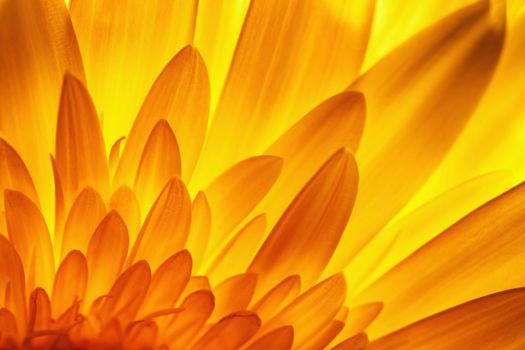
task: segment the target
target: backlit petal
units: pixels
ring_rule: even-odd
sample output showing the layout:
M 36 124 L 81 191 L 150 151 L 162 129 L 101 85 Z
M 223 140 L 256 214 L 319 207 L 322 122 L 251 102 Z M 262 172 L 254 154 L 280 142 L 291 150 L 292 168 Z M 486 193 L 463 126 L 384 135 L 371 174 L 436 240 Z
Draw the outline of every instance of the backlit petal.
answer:
M 251 309 L 258 314 L 263 321 L 267 321 L 283 308 L 283 307 L 287 305 L 299 295 L 301 287 L 300 284 L 300 277 L 297 275 L 291 275 L 279 283 L 267 293 L 256 303 L 255 303 Z
M 191 216 L 192 214 L 190 231 L 188 237 L 185 248 L 188 249 L 191 254 L 195 271 L 200 271 L 201 265 L 205 256 L 211 228 L 211 211 L 206 196 L 203 192 L 198 192 L 192 203 Z
M 45 291 L 41 288 L 36 288 L 31 294 L 29 298 L 29 323 L 28 327 L 30 332 L 41 330 L 46 330 L 49 328 L 51 321 L 51 303 L 48 296 Z
M 12 245 L 7 239 L 0 235 L 0 305 L 10 310 L 16 318 L 17 329 L 21 332 L 25 332 L 26 328 L 26 295 L 24 271 L 21 259 Z
M 331 350 L 361 350 L 368 349 L 368 347 L 367 347 L 369 343 L 367 335 L 363 333 L 360 333 L 350 338 L 343 341 L 332 348 Z
M 272 331 L 260 338 L 247 348 L 247 350 L 265 350 L 269 349 L 276 350 L 291 350 L 293 343 L 294 332 L 293 327 L 289 326 L 283 326 Z
M 140 214 L 140 206 L 134 192 L 128 186 L 122 186 L 115 191 L 112 195 L 109 202 L 109 208 L 117 211 L 125 222 L 128 229 L 129 237 L 129 242 L 134 242 L 136 238 L 140 228 L 141 219 Z
M 213 291 L 215 298 L 215 305 L 214 312 L 210 320 L 212 322 L 217 320 L 225 315 L 246 309 L 250 302 L 254 292 L 257 279 L 257 275 L 251 274 L 242 274 L 240 275 L 232 276 L 215 287 Z
M 59 316 L 76 302 L 84 299 L 88 278 L 88 270 L 86 258 L 80 251 L 74 250 L 67 255 L 60 265 L 56 273 L 53 287 L 52 298 L 53 312 L 55 317 Z

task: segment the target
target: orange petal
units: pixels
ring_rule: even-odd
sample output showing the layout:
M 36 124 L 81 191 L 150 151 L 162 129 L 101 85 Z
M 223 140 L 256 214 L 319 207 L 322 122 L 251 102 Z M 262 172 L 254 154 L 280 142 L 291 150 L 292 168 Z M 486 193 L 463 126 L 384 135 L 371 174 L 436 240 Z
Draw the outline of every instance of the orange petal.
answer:
M 80 192 L 73 204 L 69 213 L 65 224 L 61 252 L 61 257 L 64 257 L 69 252 L 73 250 L 78 250 L 84 254 L 86 253 L 89 241 L 93 233 L 106 213 L 106 208 L 103 200 L 100 196 L 94 189 L 88 187 Z
M 203 155 L 202 177 L 213 177 L 235 162 L 250 156 L 260 153 L 299 118 L 323 100 L 343 90 L 355 77 L 358 72 L 364 54 L 373 7 L 373 1 L 353 2 L 322 1 L 306 2 L 302 1 L 254 0 L 250 5 L 211 129 Z
M 116 168 L 120 159 L 120 152 L 121 146 L 120 148 L 121 143 L 125 140 L 125 137 L 120 137 L 120 138 L 116 140 L 114 144 L 112 146 L 109 153 L 108 165 L 110 173 L 111 176 L 115 174 Z
M 155 269 L 164 261 L 175 252 L 183 249 L 189 231 L 191 219 L 191 204 L 190 199 L 183 182 L 179 178 L 174 178 L 166 184 L 150 211 L 139 233 L 132 250 L 131 250 L 128 262 L 140 260 L 145 260 L 150 264 L 151 268 Z
M 346 295 L 346 289 L 344 279 L 341 275 L 336 275 L 319 283 L 301 295 L 276 315 L 276 316 L 266 323 L 261 331 L 263 335 L 267 331 L 286 325 L 292 325 L 294 328 L 294 345 L 299 347 L 329 323 L 334 317 L 341 307 Z
M 26 305 L 25 284 L 24 269 L 20 258 L 17 252 L 8 240 L 0 235 L 0 305 L 10 310 L 16 318 L 17 329 L 21 332 L 25 332 L 26 326 Z
M 168 181 L 173 177 L 180 176 L 181 172 L 181 161 L 176 138 L 168 123 L 165 119 L 160 119 L 155 125 L 151 132 L 144 148 L 135 178 L 134 189 L 141 203 L 142 208 L 150 208 L 152 203 L 159 194 Z
M 515 270 L 525 258 L 524 252 L 518 248 L 525 244 L 523 214 L 525 210 L 525 184 L 521 184 L 489 202 L 462 219 L 412 254 L 366 289 L 352 301 L 353 304 L 381 300 L 384 304 L 384 308 L 377 318 L 367 330 L 373 338 L 384 334 L 439 311 L 480 296 L 511 288 L 522 286 L 525 282 L 525 278 Z
M 253 258 L 264 234 L 266 226 L 266 218 L 263 213 L 250 221 L 243 227 L 235 235 L 222 250 L 212 263 L 206 274 L 212 281 L 221 281 L 232 275 L 244 272 L 247 268 L 249 263 Z
M 0 344 L 5 345 L 12 343 L 16 343 L 16 339 L 18 338 L 17 320 L 13 314 L 6 308 L 0 308 L 0 333 L 1 335 L 0 340 Z
M 2 117 L 1 134 L 15 148 L 27 165 L 35 184 L 46 219 L 52 220 L 53 212 L 53 179 L 48 157 L 54 145 L 58 104 L 64 71 L 69 69 L 78 77 L 83 79 L 82 63 L 76 39 L 66 6 L 62 0 L 50 0 L 45 2 L 23 1 L 2 2 L 0 13 L 0 46 L 2 50 L 0 57 L 0 75 L 2 79 L 2 86 L 0 94 L 0 113 Z M 38 204 L 29 193 L 22 191 Z
M 125 224 L 117 212 L 111 210 L 99 224 L 89 242 L 86 256 L 87 260 L 89 274 L 88 285 L 85 307 L 89 307 L 92 301 L 97 297 L 107 292 L 109 288 L 116 279 L 120 272 L 124 263 L 128 249 L 128 234 Z
M 56 146 L 55 156 L 57 169 L 60 176 L 66 202 L 66 209 L 70 205 L 78 193 L 86 186 L 90 186 L 106 197 L 109 187 L 109 176 L 106 158 L 104 142 L 95 108 L 87 91 L 83 84 L 71 74 L 65 73 L 57 123 Z
M 146 3 L 136 0 L 123 4 L 101 0 L 93 0 L 88 3 L 82 0 L 72 0 L 70 8 L 71 15 L 80 46 L 88 80 L 97 109 L 104 114 L 104 139 L 113 141 L 128 133 L 143 101 L 156 78 L 171 58 L 185 45 L 192 42 L 197 8 L 197 0 L 151 0 Z M 169 76 L 175 85 L 180 83 L 181 89 L 178 93 L 186 96 L 185 75 Z M 144 129 L 139 132 L 146 135 L 141 142 L 145 142 L 156 119 L 149 129 Z M 139 147 L 138 152 L 136 148 L 132 153 L 139 157 L 143 147 Z M 160 109 L 160 118 L 168 116 L 164 109 Z M 160 106 L 151 111 L 159 111 Z M 166 91 L 166 97 L 171 93 Z M 188 120 L 185 115 L 181 118 Z
M 352 209 L 357 189 L 357 167 L 354 159 L 349 151 L 342 149 L 333 155 L 321 168 L 297 196 L 288 208 L 274 228 L 252 262 L 248 271 L 259 274 L 260 278 L 258 288 L 266 290 L 275 283 L 291 273 L 300 272 L 301 279 L 305 286 L 311 286 L 317 279 L 324 269 L 334 250 L 344 229 Z
M 298 296 L 301 288 L 300 285 L 300 277 L 297 275 L 291 275 L 283 280 L 262 297 L 251 309 L 259 315 L 259 316 L 264 322 L 270 319 L 286 305 L 287 305 Z
M 375 350 L 380 349 L 423 349 L 427 350 L 440 349 L 502 349 L 521 348 L 525 343 L 525 335 L 523 331 L 523 323 L 525 319 L 525 289 L 521 288 L 501 292 L 483 297 L 441 312 L 428 318 L 424 319 L 390 334 L 371 343 L 367 349 Z
M 345 323 L 345 328 L 343 333 L 346 337 L 350 337 L 365 331 L 370 324 L 377 318 L 383 308 L 383 302 L 376 302 L 375 303 L 371 303 L 360 305 L 350 310 L 349 311 L 349 315 Z
M 196 291 L 211 291 L 211 286 L 207 277 L 205 276 L 191 276 L 181 296 L 181 298 L 185 299 L 188 295 Z
M 332 348 L 330 349 L 333 350 L 363 350 L 368 349 L 368 345 L 369 343 L 367 335 L 363 333 L 360 333 L 350 338 L 343 341 Z
M 171 335 L 171 339 L 170 348 L 177 349 L 187 349 L 189 344 L 193 341 L 213 311 L 214 305 L 214 299 L 213 294 L 209 291 L 204 291 L 197 291 L 187 296 L 181 306 L 183 310 L 181 313 L 175 315 L 173 321 L 167 330 Z
M 26 271 L 31 270 L 32 262 L 34 263 L 35 285 L 28 284 L 29 288 L 39 286 L 47 290 L 51 290 L 54 274 L 54 257 L 49 232 L 44 219 L 38 208 L 30 199 L 20 192 L 10 190 L 6 190 L 4 194 L 5 202 L 7 226 L 10 240 L 17 251 L 19 253 Z
M 54 283 L 52 295 L 52 303 L 55 317 L 61 315 L 77 301 L 83 300 L 85 295 L 88 277 L 88 270 L 86 258 L 79 250 L 72 250 L 65 258 L 60 265 L 56 273 Z
M 107 298 L 100 309 L 100 317 L 104 323 L 114 318 L 118 319 L 123 325 L 127 324 L 133 320 L 141 305 L 148 290 L 151 278 L 151 271 L 146 261 L 139 261 L 123 272 L 112 286 Z
M 239 311 L 244 310 L 248 307 L 254 292 L 257 279 L 257 275 L 253 274 L 240 274 L 242 275 L 233 276 L 224 281 L 214 288 L 213 291 L 215 298 L 215 306 L 213 315 L 211 317 L 210 321 L 214 322 L 226 315 Z
M 300 347 L 300 349 L 309 350 L 325 349 L 331 342 L 343 329 L 345 325 L 344 321 L 336 320 L 332 320 L 324 327 L 311 337 L 305 344 Z
M 141 219 L 140 218 L 140 207 L 134 192 L 128 186 L 122 186 L 115 191 L 112 195 L 109 202 L 109 208 L 117 211 L 123 219 L 128 229 L 130 243 L 135 241 L 140 228 Z
M 37 193 L 30 175 L 26 166 L 14 148 L 5 141 L 4 139 L 0 138 L 0 187 L 1 191 L 0 196 L 0 205 L 3 205 L 4 201 L 4 189 L 12 189 L 21 192 L 31 199 L 39 207 L 39 202 Z
M 265 335 L 259 339 L 246 349 L 249 350 L 265 350 L 269 349 L 276 350 L 290 350 L 293 344 L 294 332 L 293 327 L 289 326 L 283 326 Z
M 401 209 L 427 179 L 450 149 L 479 101 L 491 78 L 499 58 L 504 38 L 504 14 L 496 13 L 491 14 L 489 1 L 481 1 L 450 16 L 417 35 L 388 55 L 354 83 L 350 88 L 362 91 L 367 99 L 367 122 L 357 159 L 360 166 L 361 181 L 354 211 L 327 273 L 340 271 L 371 238 Z
M 190 177 L 200 152 L 207 128 L 209 95 L 209 85 L 205 65 L 197 50 L 191 46 L 187 46 L 182 50 L 169 62 L 155 82 L 146 98 L 129 134 L 115 177 L 115 182 L 119 184 L 126 183 L 126 179 L 131 171 L 135 171 L 139 163 L 139 156 L 144 148 L 149 134 L 157 123 L 162 118 L 166 119 L 176 136 L 182 163 L 182 172 L 185 182 Z
M 197 350 L 213 350 L 217 349 L 226 350 L 233 350 L 237 349 L 252 337 L 258 330 L 260 328 L 261 322 L 256 314 L 247 312 L 239 312 L 225 317 L 207 331 L 192 349 Z
M 184 290 L 190 278 L 192 267 L 192 262 L 190 254 L 184 250 L 173 255 L 160 265 L 153 275 L 148 293 L 142 306 L 140 314 L 148 314 L 159 310 L 168 309 L 173 307 Z
M 190 230 L 185 248 L 188 249 L 191 254 L 195 271 L 199 271 L 202 263 L 205 256 L 209 238 L 211 226 L 211 211 L 206 196 L 203 192 L 198 192 L 192 203 L 191 224 Z
M 51 323 L 51 303 L 47 294 L 42 288 L 36 288 L 31 294 L 29 300 L 29 332 L 33 332 L 41 330 L 48 330 Z
M 356 92 L 343 92 L 325 101 L 308 113 L 277 140 L 265 153 L 271 155 L 282 157 L 284 161 L 282 173 L 273 188 L 260 204 L 258 208 L 267 214 L 270 225 L 274 224 L 295 196 L 329 157 L 342 147 L 347 147 L 356 152 L 365 122 L 365 104 L 363 95 Z
M 211 209 L 212 217 L 212 223 L 211 246 L 213 247 L 224 239 L 254 208 L 266 194 L 278 178 L 282 167 L 282 159 L 272 156 L 259 156 L 244 160 L 229 169 L 216 179 L 206 188 L 205 193 Z
M 60 256 L 60 251 L 62 246 L 63 238 L 63 234 L 66 217 L 66 212 L 64 195 L 61 181 L 56 164 L 55 158 L 51 155 L 50 157 L 52 166 L 54 182 L 55 190 L 55 217 L 54 236 L 53 245 L 56 261 L 54 262 L 58 263 L 58 259 Z
M 155 322 L 146 320 L 147 321 L 139 321 L 132 323 L 127 331 L 125 343 L 126 349 L 154 349 L 157 337 L 159 332 L 159 328 Z

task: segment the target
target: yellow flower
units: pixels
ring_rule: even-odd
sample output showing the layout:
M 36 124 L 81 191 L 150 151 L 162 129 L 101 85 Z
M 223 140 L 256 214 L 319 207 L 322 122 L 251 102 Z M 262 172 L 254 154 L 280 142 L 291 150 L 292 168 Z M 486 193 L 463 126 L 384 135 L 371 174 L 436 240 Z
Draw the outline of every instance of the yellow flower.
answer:
M 32 349 L 248 349 L 513 349 L 525 346 L 525 278 L 520 271 L 525 257 L 524 117 L 525 113 L 525 6 L 518 0 L 407 1 L 403 0 L 200 0 L 72 0 L 68 10 L 63 0 L 0 0 L 0 347 Z

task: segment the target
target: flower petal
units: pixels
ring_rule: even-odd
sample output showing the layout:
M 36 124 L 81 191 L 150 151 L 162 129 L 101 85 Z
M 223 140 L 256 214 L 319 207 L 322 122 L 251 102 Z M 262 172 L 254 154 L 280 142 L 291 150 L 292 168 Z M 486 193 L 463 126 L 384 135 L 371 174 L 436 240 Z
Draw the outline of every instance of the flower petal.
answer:
M 183 182 L 179 178 L 174 178 L 166 184 L 150 211 L 139 233 L 128 258 L 128 263 L 140 260 L 146 260 L 150 265 L 152 269 L 156 269 L 159 265 L 175 252 L 183 249 L 190 228 L 191 216 L 191 203 L 187 192 Z
M 5 345 L 15 342 L 18 337 L 17 319 L 15 317 L 7 308 L 0 308 L 0 332 L 2 336 L 0 340 L 0 344 Z
M 222 241 L 252 210 L 268 192 L 277 179 L 280 173 L 282 165 L 282 159 L 274 156 L 256 156 L 258 157 L 249 158 L 235 165 L 221 175 L 210 184 L 204 192 L 209 203 L 213 220 L 210 244 L 212 248 Z
M 315 282 L 326 266 L 338 242 L 350 215 L 357 190 L 357 167 L 353 157 L 348 150 L 342 149 L 334 154 L 321 168 L 297 196 L 275 226 L 249 267 L 248 271 L 259 275 L 258 288 L 264 291 L 283 278 L 298 271 L 305 286 L 309 287 Z
M 311 337 L 306 343 L 301 346 L 301 349 L 310 350 L 325 349 L 330 343 L 343 329 L 345 325 L 344 321 L 336 320 L 332 320 L 324 327 Z
M 61 315 L 76 302 L 84 299 L 88 280 L 88 270 L 87 261 L 84 255 L 79 250 L 73 250 L 64 258 L 57 271 L 55 276 L 52 295 L 52 301 L 53 311 L 55 318 Z
M 332 348 L 330 349 L 333 350 L 363 350 L 368 349 L 368 345 L 369 343 L 367 335 L 364 333 L 360 333 L 356 335 L 343 341 Z
M 211 322 L 216 321 L 225 315 L 244 310 L 247 308 L 252 298 L 257 280 L 257 275 L 253 274 L 242 274 L 240 275 L 232 276 L 213 288 L 213 292 L 215 297 L 215 305 L 214 312 L 210 319 Z
M 373 338 L 444 309 L 480 296 L 506 289 L 521 286 L 525 281 L 522 275 L 515 273 L 516 268 L 525 258 L 525 253 L 520 248 L 525 244 L 523 214 L 525 210 L 525 184 L 521 184 L 484 205 L 459 221 L 405 259 L 352 300 L 353 304 L 379 300 L 384 301 L 384 308 L 377 319 L 367 330 Z
M 100 196 L 94 189 L 87 187 L 79 193 L 72 206 L 67 218 L 64 229 L 61 252 L 61 257 L 65 257 L 70 251 L 77 250 L 85 254 L 87 251 L 89 241 L 95 230 L 106 214 L 106 208 L 103 200 Z
M 89 274 L 88 287 L 86 299 L 84 306 L 89 307 L 92 301 L 97 297 L 108 292 L 109 287 L 117 278 L 123 266 L 127 254 L 129 241 L 126 226 L 122 219 L 116 211 L 110 211 L 100 223 L 93 234 L 89 242 L 86 255 Z
M 211 227 L 211 210 L 205 194 L 199 191 L 192 202 L 191 216 L 192 214 L 190 231 L 188 237 L 185 248 L 191 253 L 192 258 L 195 271 L 200 271 L 206 253 Z
M 168 61 L 185 45 L 192 41 L 197 7 L 197 0 L 153 0 L 146 3 L 136 0 L 120 3 L 97 0 L 88 2 L 81 0 L 71 0 L 70 12 L 80 46 L 88 80 L 97 109 L 104 114 L 104 131 L 105 139 L 112 142 L 128 132 L 150 87 Z M 151 129 L 143 130 L 147 136 Z
M 52 284 L 54 275 L 54 257 L 49 232 L 44 219 L 37 206 L 26 196 L 20 192 L 10 190 L 6 190 L 4 194 L 6 213 L 6 220 L 9 238 L 15 248 L 19 254 L 24 266 L 26 272 L 34 268 L 34 281 L 30 281 L 29 273 L 27 277 L 28 289 L 39 286 L 49 291 Z
M 373 350 L 380 349 L 409 349 L 413 350 L 420 349 L 430 350 L 437 349 L 478 349 L 485 348 L 490 349 L 521 348 L 525 343 L 525 337 L 523 331 L 523 322 L 525 322 L 525 289 L 509 290 L 486 296 L 449 309 L 410 325 L 375 341 L 371 343 L 369 349 Z
M 293 327 L 289 326 L 283 326 L 272 331 L 260 338 L 247 348 L 247 350 L 265 350 L 269 349 L 276 350 L 291 350 L 293 343 L 294 331 Z
M 432 173 L 455 141 L 486 88 L 498 62 L 504 40 L 505 26 L 504 13 L 491 13 L 490 1 L 482 1 L 457 12 L 417 35 L 387 56 L 353 84 L 350 88 L 362 91 L 367 98 L 367 123 L 357 158 L 360 167 L 361 181 L 354 211 L 343 237 L 326 273 L 330 274 L 341 270 L 355 255 L 409 200 Z
M 10 310 L 16 319 L 16 324 L 17 328 L 21 333 L 25 332 L 27 326 L 26 321 L 27 317 L 26 312 L 26 298 L 24 270 L 22 262 L 16 250 L 6 238 L 0 235 L 0 305 Z
M 137 168 L 140 160 L 139 156 L 144 148 L 148 136 L 158 121 L 163 118 L 167 120 L 177 138 L 182 164 L 182 173 L 185 181 L 189 180 L 201 149 L 207 127 L 209 96 L 209 84 L 205 65 L 197 50 L 191 46 L 187 46 L 182 50 L 169 62 L 155 82 L 144 102 L 129 134 L 115 177 L 115 183 L 120 184 L 130 184 L 125 181 L 129 173 Z
M 95 108 L 87 91 L 82 82 L 67 72 L 63 83 L 57 125 L 55 160 L 65 198 L 67 210 L 80 191 L 87 186 L 93 187 L 104 197 L 108 195 L 109 185 L 109 175 L 103 138 Z
M 155 125 L 152 130 L 145 145 L 135 178 L 134 188 L 142 208 L 148 209 L 166 184 L 172 178 L 181 175 L 181 161 L 176 138 L 171 128 L 165 119 L 160 119 Z
M 195 350 L 214 350 L 219 348 L 222 350 L 233 350 L 237 349 L 252 337 L 257 331 L 260 328 L 261 322 L 257 315 L 249 312 L 239 312 L 225 317 L 207 331 L 192 349 Z
M 287 305 L 298 296 L 301 288 L 300 283 L 300 277 L 297 275 L 290 275 L 274 287 L 259 300 L 251 309 L 258 314 L 261 319 L 265 322 L 271 318 L 285 306 Z
M 51 303 L 47 294 L 42 288 L 38 287 L 31 294 L 29 300 L 29 318 L 28 331 L 33 332 L 41 330 L 48 330 L 51 323 Z
M 140 229 L 141 218 L 140 217 L 140 207 L 134 192 L 128 186 L 122 186 L 115 191 L 112 195 L 109 202 L 109 208 L 118 212 L 126 224 L 128 230 L 130 242 L 134 242 Z

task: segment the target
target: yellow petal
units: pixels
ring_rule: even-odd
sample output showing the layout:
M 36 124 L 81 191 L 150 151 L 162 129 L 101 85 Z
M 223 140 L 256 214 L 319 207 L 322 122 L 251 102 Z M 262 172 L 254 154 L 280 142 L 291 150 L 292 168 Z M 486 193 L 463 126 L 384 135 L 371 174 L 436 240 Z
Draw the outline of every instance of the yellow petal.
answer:
M 142 208 L 148 209 L 166 184 L 172 178 L 181 175 L 181 161 L 177 141 L 170 126 L 166 120 L 160 119 L 155 125 L 149 136 L 144 148 L 137 171 L 134 184 L 134 188 Z
M 504 38 L 504 13 L 491 13 L 488 1 L 482 1 L 457 12 L 417 35 L 387 56 L 350 87 L 362 91 L 367 99 L 367 123 L 357 158 L 360 168 L 361 179 L 358 197 L 352 216 L 327 273 L 339 271 L 409 200 L 442 160 L 462 129 L 486 88 L 498 61 Z
M 133 320 L 141 305 L 148 290 L 151 278 L 151 271 L 146 261 L 139 261 L 123 272 L 112 286 L 107 298 L 101 307 L 99 316 L 102 321 L 106 322 L 114 318 L 118 319 L 123 324 L 127 324 Z
M 268 349 L 277 350 L 291 350 L 293 343 L 294 332 L 293 327 L 289 326 L 283 326 L 265 335 L 256 341 L 250 346 L 246 350 L 264 350 Z
M 210 320 L 212 322 L 216 321 L 225 315 L 246 309 L 250 302 L 254 292 L 257 280 L 257 276 L 253 274 L 242 274 L 240 275 L 232 276 L 215 287 L 213 291 L 215 298 L 215 305 L 214 312 Z
M 362 292 L 352 303 L 381 300 L 384 304 L 384 308 L 377 318 L 367 330 L 373 338 L 444 309 L 480 296 L 523 285 L 525 281 L 522 275 L 516 273 L 516 268 L 525 258 L 524 252 L 518 248 L 525 244 L 523 214 L 525 207 L 525 184 L 522 184 L 489 202 L 462 219 L 411 255 Z
M 2 118 L 0 129 L 3 136 L 19 153 L 26 163 L 36 186 L 44 216 L 52 223 L 53 215 L 53 200 L 52 173 L 48 157 L 54 146 L 57 110 L 64 71 L 69 70 L 78 77 L 83 79 L 83 70 L 79 50 L 66 6 L 62 0 L 50 0 L 48 1 L 3 1 L 0 11 L 0 44 L 2 48 L 0 56 L 0 75 L 2 79 L 2 88 L 0 94 L 0 114 Z M 23 193 L 34 199 L 29 193 Z
M 197 50 L 191 46 L 187 46 L 182 50 L 169 62 L 155 82 L 145 100 L 129 134 L 115 177 L 115 183 L 132 185 L 125 181 L 130 172 L 136 170 L 140 160 L 139 156 L 144 148 L 148 136 L 159 120 L 166 119 L 176 136 L 181 155 L 183 177 L 185 181 L 189 180 L 201 149 L 207 127 L 209 96 L 209 85 L 205 65 Z
M 153 275 L 148 293 L 144 300 L 140 314 L 148 314 L 160 310 L 172 308 L 180 297 L 186 286 L 190 278 L 192 267 L 192 262 L 191 257 L 188 251 L 184 250 L 173 255 L 160 265 Z
M 55 317 L 57 317 L 61 315 L 77 301 L 83 300 L 85 295 L 88 277 L 88 270 L 86 258 L 79 250 L 73 250 L 64 258 L 57 271 L 55 276 L 52 295 L 53 312 Z
M 380 349 L 408 349 L 413 350 L 422 349 L 426 350 L 443 349 L 501 349 L 522 348 L 525 343 L 525 337 L 523 331 L 523 320 L 525 320 L 525 289 L 509 290 L 483 297 L 452 308 L 415 323 L 376 341 L 371 343 L 369 349 L 373 350 Z
M 365 331 L 370 324 L 375 320 L 380 313 L 383 308 L 383 302 L 376 302 L 357 306 L 349 311 L 349 315 L 345 323 L 345 328 L 343 333 L 346 337 L 350 337 Z
M 294 197 L 329 157 L 342 147 L 347 147 L 356 152 L 365 122 L 365 104 L 363 95 L 356 92 L 344 92 L 325 101 L 311 111 L 301 119 L 285 133 L 271 146 L 267 149 L 266 154 L 282 157 L 284 161 L 282 173 L 273 188 L 260 204 L 258 208 L 267 214 L 269 224 L 273 225 L 284 211 Z
M 342 305 L 346 294 L 346 289 L 344 279 L 341 275 L 336 275 L 321 282 L 305 292 L 293 301 L 281 311 L 276 316 L 266 323 L 261 331 L 263 333 L 269 330 L 285 325 L 292 325 L 294 328 L 294 346 L 299 346 L 320 330 L 332 320 Z
M 106 214 L 106 208 L 103 200 L 100 196 L 94 189 L 88 187 L 80 192 L 72 206 L 67 218 L 64 228 L 63 238 L 60 257 L 64 257 L 71 251 L 78 250 L 84 254 L 87 252 L 88 244 L 91 237 L 97 227 Z
M 266 290 L 280 280 L 292 273 L 300 272 L 301 280 L 308 288 L 315 282 L 324 269 L 332 254 L 340 238 L 352 209 L 357 189 L 357 169 L 354 158 L 348 150 L 342 149 L 334 154 L 320 169 L 297 196 L 275 226 L 249 267 L 248 271 L 259 274 L 258 288 Z
M 156 269 L 159 265 L 175 252 L 183 249 L 189 231 L 191 218 L 191 203 L 188 194 L 184 185 L 180 179 L 176 178 L 168 182 L 154 204 L 146 218 L 128 258 L 128 263 L 140 260 L 146 260 L 150 265 L 152 269 Z
M 206 253 L 211 227 L 211 211 L 206 196 L 203 192 L 198 192 L 192 203 L 191 216 L 192 214 L 190 231 L 188 237 L 185 247 L 191 254 L 195 271 L 199 272 Z
M 206 274 L 212 281 L 221 281 L 229 276 L 246 271 L 250 261 L 253 259 L 258 248 L 266 228 L 266 219 L 263 213 L 250 221 L 243 227 L 235 235 L 226 245 L 212 263 Z
M 192 41 L 197 7 L 197 0 L 153 0 L 146 3 L 138 0 L 130 1 L 123 4 L 101 0 L 86 2 L 82 0 L 72 0 L 70 10 L 83 58 L 88 82 L 97 108 L 104 115 L 104 131 L 105 139 L 111 142 L 128 133 L 133 121 L 151 86 L 165 65 L 182 47 Z M 152 130 L 144 130 L 146 136 Z
M 297 275 L 290 275 L 274 287 L 259 300 L 251 309 L 258 314 L 263 321 L 267 321 L 283 308 L 286 304 L 287 305 L 298 296 L 301 288 L 300 283 L 300 277 Z
M 21 259 L 15 249 L 7 239 L 0 235 L 0 305 L 10 310 L 16 318 L 17 329 L 21 332 L 25 332 L 26 326 L 26 299 L 24 270 Z
M 108 165 L 110 173 L 110 177 L 112 178 L 115 173 L 119 160 L 120 160 L 121 144 L 125 139 L 125 137 L 121 137 L 115 141 L 110 150 L 109 154 Z
M 128 229 L 129 237 L 129 242 L 134 242 L 140 229 L 141 218 L 140 217 L 140 206 L 134 192 L 128 186 L 122 186 L 115 191 L 112 195 L 109 202 L 109 208 L 117 211 L 123 219 Z
M 5 202 L 7 226 L 10 240 L 20 256 L 26 271 L 30 271 L 34 266 L 35 279 L 31 285 L 29 275 L 28 277 L 28 289 L 37 286 L 50 290 L 53 281 L 54 273 L 54 257 L 49 232 L 43 217 L 36 205 L 30 199 L 20 192 L 10 190 L 6 190 L 4 194 Z
M 244 160 L 229 169 L 211 183 L 204 191 L 210 205 L 212 220 L 211 245 L 212 248 L 219 243 L 245 218 L 266 194 L 275 182 L 280 173 L 282 165 L 282 159 L 274 156 L 259 156 Z
M 11 189 L 16 190 L 24 194 L 28 197 L 39 207 L 39 202 L 37 193 L 30 175 L 26 166 L 14 148 L 4 140 L 0 138 L 0 187 L 1 191 L 0 196 L 1 206 L 4 202 L 4 189 Z
M 361 350 L 368 349 L 368 347 L 367 347 L 369 343 L 367 335 L 363 333 L 360 333 L 350 338 L 343 341 L 332 348 L 330 349 L 333 350 Z
M 48 330 L 51 322 L 51 303 L 48 296 L 45 291 L 41 288 L 36 288 L 31 294 L 29 300 L 29 325 L 28 323 L 29 332 L 32 332 L 40 330 Z
M 247 157 L 262 153 L 274 140 L 300 117 L 323 100 L 341 91 L 355 78 L 363 58 L 373 6 L 373 1 L 302 1 L 256 0 L 251 2 L 216 113 L 201 161 L 200 178 L 213 177 L 235 162 Z
M 194 341 L 201 328 L 212 313 L 214 306 L 214 298 L 212 293 L 208 291 L 196 291 L 186 297 L 183 303 L 181 304 L 182 312 L 174 316 L 174 320 L 167 330 L 171 335 L 171 339 L 170 348 L 177 349 L 187 349 L 189 344 Z
M 345 323 L 339 320 L 332 320 L 324 327 L 311 337 L 306 343 L 302 345 L 299 349 L 306 349 L 310 350 L 325 349 L 328 344 L 344 329 Z
M 104 143 L 96 111 L 89 95 L 82 82 L 70 74 L 65 74 L 60 102 L 57 126 L 55 159 L 65 198 L 67 209 L 76 196 L 84 187 L 89 186 L 93 187 L 105 197 L 109 188 L 109 176 Z
M 225 317 L 207 331 L 192 349 L 195 350 L 213 350 L 217 349 L 226 350 L 233 350 L 237 349 L 252 337 L 257 331 L 260 328 L 261 322 L 257 315 L 249 312 L 239 312 Z
M 125 224 L 117 212 L 111 210 L 100 223 L 93 234 L 89 242 L 86 255 L 89 274 L 87 295 L 84 307 L 89 307 L 92 301 L 97 297 L 108 292 L 109 287 L 113 284 L 120 272 L 127 254 L 129 241 L 127 230 Z

